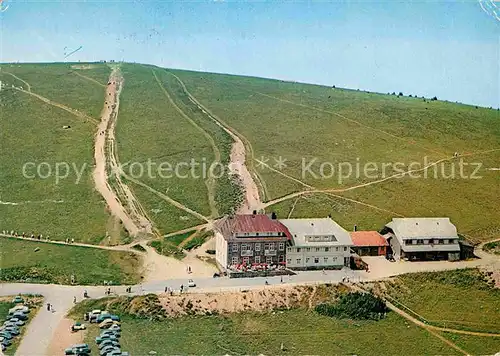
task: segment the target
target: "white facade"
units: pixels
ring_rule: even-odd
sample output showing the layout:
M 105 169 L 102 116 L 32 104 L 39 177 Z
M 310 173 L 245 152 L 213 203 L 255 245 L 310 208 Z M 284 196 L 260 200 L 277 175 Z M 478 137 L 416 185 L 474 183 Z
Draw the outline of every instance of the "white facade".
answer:
M 295 246 L 287 248 L 287 267 L 292 269 L 297 268 L 301 269 L 328 268 L 341 268 L 344 266 L 349 266 L 350 250 L 350 246 L 325 246 L 320 243 L 316 244 L 312 243 L 305 246 Z
M 351 248 L 353 244 L 349 233 L 330 218 L 322 219 L 284 219 L 279 221 L 286 226 L 292 235 L 292 246 L 287 247 L 287 267 L 291 269 L 339 269 L 345 266 L 349 266 L 351 252 Z
M 217 231 L 215 232 L 216 252 L 216 261 L 219 265 L 221 267 L 225 270 L 228 266 L 228 244 L 226 240 L 223 236 L 221 232 Z

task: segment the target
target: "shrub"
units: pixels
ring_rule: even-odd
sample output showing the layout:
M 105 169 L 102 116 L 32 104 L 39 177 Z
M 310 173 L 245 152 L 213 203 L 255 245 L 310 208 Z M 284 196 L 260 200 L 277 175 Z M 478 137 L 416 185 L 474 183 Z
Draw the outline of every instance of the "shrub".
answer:
M 330 304 L 324 303 L 316 306 L 315 310 L 318 314 L 332 317 L 356 319 L 361 320 L 365 319 L 370 320 L 378 320 L 384 317 L 388 310 L 388 309 L 384 301 L 380 298 L 368 293 L 355 292 L 342 295 L 338 302 L 335 304 Z

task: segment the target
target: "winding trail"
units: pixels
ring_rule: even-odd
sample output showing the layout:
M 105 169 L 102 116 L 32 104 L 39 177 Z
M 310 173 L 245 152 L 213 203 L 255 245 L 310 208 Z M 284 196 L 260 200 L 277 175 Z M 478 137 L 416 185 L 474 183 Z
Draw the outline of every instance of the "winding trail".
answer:
M 90 77 L 84 75 L 75 70 L 71 72 L 72 73 L 82 78 L 92 82 L 102 87 L 106 87 L 106 85 Z
M 305 195 L 317 193 L 340 193 L 350 191 L 369 186 L 379 184 L 392 179 L 399 178 L 415 173 L 421 172 L 426 170 L 441 163 L 448 162 L 457 158 L 453 157 L 444 158 L 429 164 L 421 168 L 410 170 L 392 175 L 387 177 L 344 188 L 318 189 L 312 189 L 291 193 L 267 202 L 261 204 L 259 209 L 265 209 L 265 208 L 290 199 Z M 483 154 L 487 154 L 493 152 L 500 151 L 500 148 L 493 149 L 465 154 L 464 154 L 459 157 L 468 157 Z M 382 210 L 381 208 L 376 208 Z
M 12 73 L 5 71 L 3 71 L 1 72 L 7 74 L 24 83 L 27 87 L 27 91 L 30 92 L 31 92 L 31 87 L 29 83 L 21 78 Z
M 219 164 L 221 160 L 221 155 L 219 150 L 212 136 L 200 126 L 181 109 L 174 101 L 166 89 L 161 82 L 154 70 L 151 70 L 154 76 L 157 83 L 171 104 L 181 115 L 184 118 L 193 126 L 204 135 L 209 142 L 212 148 L 214 155 L 214 164 Z M 208 174 L 206 182 L 205 182 L 207 186 L 209 203 L 211 211 L 211 215 L 213 218 L 217 218 L 219 214 L 218 213 L 215 200 L 215 178 L 210 174 Z
M 280 98 L 267 94 L 260 92 L 254 92 L 257 94 L 263 96 L 282 102 L 302 107 L 311 109 L 317 111 L 334 115 L 346 121 L 354 123 L 358 125 L 383 134 L 395 139 L 405 142 L 406 144 L 410 144 L 405 138 L 398 136 L 383 130 L 372 127 L 361 122 L 347 117 L 334 111 L 327 110 L 308 105 L 303 104 Z M 427 151 L 435 153 L 441 156 L 447 156 L 447 154 L 430 148 L 414 144 L 412 145 Z
M 212 222 L 208 218 L 197 212 L 180 203 L 161 192 L 153 188 L 146 184 L 141 181 L 129 176 L 126 173 L 122 172 L 123 176 L 134 183 L 143 187 L 155 194 L 172 205 L 196 217 L 209 223 Z
M 93 124 L 98 125 L 99 121 L 75 109 L 69 107 L 65 105 L 51 100 L 47 98 L 33 92 L 22 89 L 14 88 L 16 90 L 32 96 L 48 104 L 66 111 L 80 118 Z
M 246 165 L 246 148 L 247 146 L 251 150 L 250 154 L 253 159 L 253 151 L 248 141 L 246 146 L 243 142 L 242 136 L 235 130 L 225 123 L 197 100 L 187 89 L 185 85 L 179 77 L 173 73 L 168 72 L 175 77 L 190 100 L 205 114 L 228 134 L 229 134 L 234 141 L 231 152 L 229 168 L 231 173 L 238 175 L 244 191 L 244 201 L 237 211 L 238 214 L 246 214 L 258 209 L 262 205 L 259 193 L 259 190 L 253 176 L 250 172 Z

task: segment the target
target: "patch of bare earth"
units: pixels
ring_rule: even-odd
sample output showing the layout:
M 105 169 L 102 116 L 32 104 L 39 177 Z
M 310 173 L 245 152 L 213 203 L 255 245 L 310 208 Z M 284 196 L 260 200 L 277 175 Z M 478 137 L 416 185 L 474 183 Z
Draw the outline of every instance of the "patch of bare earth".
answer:
M 71 327 L 74 323 L 74 320 L 66 318 L 64 318 L 59 324 L 55 330 L 54 335 L 48 348 L 48 354 L 55 356 L 65 355 L 64 350 L 72 345 L 76 344 L 80 344 L 84 342 L 85 331 L 71 332 Z
M 171 317 L 177 317 L 185 315 L 196 315 L 227 314 L 248 311 L 255 311 L 260 312 L 269 311 L 277 309 L 289 309 L 301 307 L 311 308 L 322 302 L 334 300 L 338 294 L 339 289 L 335 286 L 319 286 L 317 287 L 289 286 L 268 288 L 261 290 L 250 290 L 242 292 L 201 293 L 177 294 L 171 295 L 167 294 L 163 294 L 159 296 L 160 303 L 166 311 L 167 315 Z

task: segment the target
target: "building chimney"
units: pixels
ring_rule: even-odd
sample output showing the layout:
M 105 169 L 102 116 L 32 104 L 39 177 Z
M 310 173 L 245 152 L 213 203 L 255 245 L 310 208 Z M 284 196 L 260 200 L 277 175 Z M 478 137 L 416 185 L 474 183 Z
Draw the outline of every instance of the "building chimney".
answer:
M 253 210 L 252 215 L 256 215 L 257 214 L 257 210 Z
M 275 212 L 272 212 L 271 217 L 272 220 L 276 220 L 277 218 L 277 216 Z
M 357 226 L 355 223 L 354 228 L 354 232 L 358 231 L 357 230 Z

